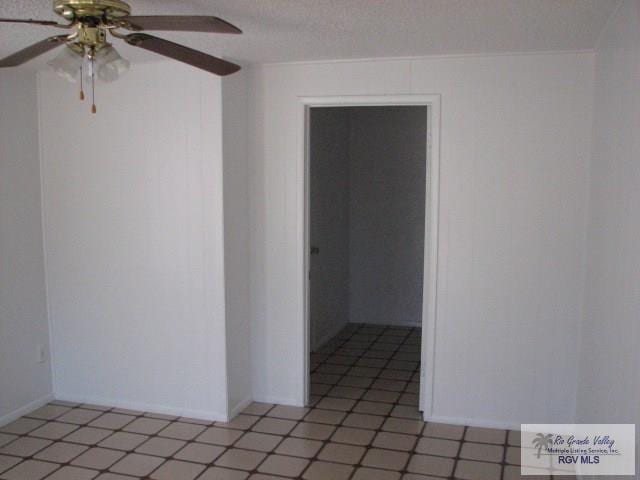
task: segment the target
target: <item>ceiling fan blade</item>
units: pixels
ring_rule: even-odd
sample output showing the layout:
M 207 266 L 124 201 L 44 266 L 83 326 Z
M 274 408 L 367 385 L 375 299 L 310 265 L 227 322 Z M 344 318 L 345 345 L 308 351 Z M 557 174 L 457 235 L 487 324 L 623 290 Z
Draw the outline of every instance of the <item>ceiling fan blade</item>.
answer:
M 235 64 L 190 48 L 182 45 L 149 35 L 140 33 L 134 33 L 124 37 L 125 41 L 129 44 L 173 59 L 221 76 L 225 76 L 240 70 L 241 67 Z
M 68 39 L 68 35 L 60 35 L 58 36 L 50 37 L 19 51 L 12 55 L 1 60 L 0 61 L 0 68 L 12 67 L 20 65 L 65 43 Z
M 212 16 L 129 16 L 121 20 L 125 28 L 136 31 L 146 30 L 169 31 L 182 31 L 239 34 L 243 32 L 233 25 L 219 18 Z
M 10 23 L 31 24 L 49 26 L 62 27 L 66 28 L 67 26 L 58 23 L 54 21 L 41 20 L 25 19 L 16 19 L 0 18 L 0 23 Z

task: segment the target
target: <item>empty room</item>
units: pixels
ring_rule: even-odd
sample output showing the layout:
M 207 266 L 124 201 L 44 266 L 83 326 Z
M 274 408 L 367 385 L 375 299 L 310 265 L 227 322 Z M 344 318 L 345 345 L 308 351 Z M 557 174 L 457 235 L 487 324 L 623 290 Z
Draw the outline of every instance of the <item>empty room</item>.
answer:
M 638 478 L 640 402 L 640 0 L 214 0 L 37 0 L 0 2 L 0 480 L 509 480 L 533 478 Z

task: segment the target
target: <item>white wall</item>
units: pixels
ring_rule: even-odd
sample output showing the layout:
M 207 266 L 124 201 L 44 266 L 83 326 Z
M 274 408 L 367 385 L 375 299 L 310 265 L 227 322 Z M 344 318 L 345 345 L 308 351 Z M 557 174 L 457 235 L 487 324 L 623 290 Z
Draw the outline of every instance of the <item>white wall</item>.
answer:
M 640 428 L 640 355 L 637 348 L 640 343 L 640 212 L 640 100 L 637 82 L 640 78 L 640 1 L 625 0 L 609 20 L 599 40 L 596 52 L 595 111 L 591 173 L 591 192 L 589 206 L 589 231 L 587 285 L 578 405 L 578 420 L 587 423 L 635 423 Z
M 310 159 L 309 206 L 310 214 L 309 223 L 310 245 L 319 248 L 319 253 L 310 256 L 310 314 L 311 346 L 313 351 L 329 340 L 349 322 L 349 247 L 350 225 L 349 217 L 350 195 L 350 115 L 348 110 L 335 108 L 313 108 L 310 113 Z
M 433 418 L 450 421 L 514 426 L 523 422 L 556 422 L 575 418 L 578 343 L 582 310 L 584 274 L 585 208 L 591 118 L 593 59 L 592 53 L 567 54 L 460 57 L 268 65 L 254 69 L 250 87 L 253 136 L 251 146 L 251 264 L 253 335 L 253 362 L 254 392 L 258 399 L 297 403 L 303 398 L 302 279 L 301 170 L 301 133 L 299 96 L 387 94 L 442 94 L 439 279 Z
M 427 107 L 364 107 L 350 109 L 350 166 L 349 305 L 351 322 L 391 325 L 421 325 L 422 309 L 425 217 L 426 151 Z
M 134 65 L 128 75 L 112 85 L 97 86 L 98 115 L 89 114 L 89 104 L 77 101 L 77 88 L 47 72 L 39 76 L 45 242 L 55 369 L 55 395 L 60 398 L 210 418 L 225 418 L 227 411 L 223 229 L 221 90 L 219 78 L 173 61 Z
M 47 319 L 41 220 L 40 175 L 38 157 L 38 128 L 36 80 L 34 74 L 5 70 L 0 73 L 0 425 L 8 422 L 45 401 L 52 392 L 51 368 L 49 352 L 49 332 Z M 39 362 L 39 348 L 44 348 L 44 362 Z
M 248 171 L 247 143 L 246 139 L 248 123 L 247 86 L 246 74 L 242 71 L 222 79 L 223 160 L 224 224 L 225 289 L 227 352 L 228 409 L 231 414 L 239 412 L 252 398 L 250 347 L 250 324 L 249 257 Z

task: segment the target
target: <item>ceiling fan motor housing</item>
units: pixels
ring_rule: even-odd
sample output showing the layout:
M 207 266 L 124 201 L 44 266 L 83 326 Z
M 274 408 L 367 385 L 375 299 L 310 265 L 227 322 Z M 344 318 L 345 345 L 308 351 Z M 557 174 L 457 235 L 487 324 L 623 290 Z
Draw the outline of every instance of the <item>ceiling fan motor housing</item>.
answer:
M 126 3 L 120 0 L 54 0 L 53 5 L 54 12 L 69 21 L 94 19 L 98 22 L 115 20 L 131 15 L 131 7 Z

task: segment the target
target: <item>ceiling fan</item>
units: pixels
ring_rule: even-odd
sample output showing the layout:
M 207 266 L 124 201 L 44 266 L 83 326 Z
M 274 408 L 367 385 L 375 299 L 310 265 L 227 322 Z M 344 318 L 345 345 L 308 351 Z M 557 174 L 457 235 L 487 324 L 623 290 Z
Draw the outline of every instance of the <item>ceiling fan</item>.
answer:
M 53 0 L 53 11 L 64 19 L 67 23 L 43 20 L 0 18 L 0 23 L 13 23 L 39 25 L 69 30 L 71 32 L 47 38 L 0 60 L 0 68 L 15 67 L 62 45 L 67 47 L 56 59 L 49 63 L 56 72 L 71 80 L 80 74 L 81 89 L 80 98 L 85 99 L 82 85 L 83 75 L 87 76 L 92 82 L 92 92 L 95 93 L 95 76 L 107 81 L 116 80 L 130 64 L 121 57 L 107 40 L 107 33 L 129 44 L 193 66 L 217 75 L 224 76 L 241 70 L 238 65 L 173 42 L 140 32 L 146 30 L 202 32 L 232 34 L 242 34 L 241 30 L 220 18 L 209 16 L 131 16 L 131 6 L 120 0 Z M 91 112 L 96 113 L 95 100 Z M 135 33 L 121 32 L 127 29 Z

